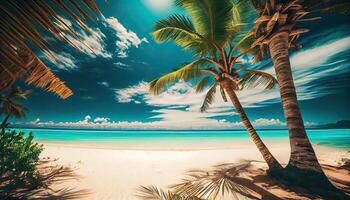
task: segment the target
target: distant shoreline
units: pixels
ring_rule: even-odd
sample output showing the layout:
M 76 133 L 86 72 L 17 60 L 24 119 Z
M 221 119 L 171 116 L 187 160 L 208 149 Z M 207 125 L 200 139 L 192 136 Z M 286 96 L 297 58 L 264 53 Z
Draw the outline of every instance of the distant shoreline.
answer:
M 246 129 L 112 129 L 92 128 L 75 128 L 55 127 L 8 127 L 11 129 L 40 129 L 59 130 L 72 130 L 91 131 L 180 131 L 228 131 L 246 131 Z M 338 128 L 318 127 L 306 127 L 306 130 L 321 130 L 340 129 L 350 129 L 350 128 Z M 289 130 L 286 128 L 257 128 L 256 130 L 268 131 L 279 130 Z

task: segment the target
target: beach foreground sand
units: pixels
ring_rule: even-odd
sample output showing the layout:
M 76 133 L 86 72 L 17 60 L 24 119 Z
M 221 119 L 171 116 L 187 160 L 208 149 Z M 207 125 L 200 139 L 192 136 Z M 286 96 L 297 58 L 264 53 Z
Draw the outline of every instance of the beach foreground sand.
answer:
M 76 190 L 83 190 L 87 193 L 77 199 L 102 199 L 127 200 L 138 199 L 135 195 L 139 186 L 155 185 L 159 187 L 164 188 L 172 184 L 177 183 L 184 177 L 186 171 L 193 169 L 205 169 L 214 165 L 225 163 L 235 163 L 245 160 L 253 160 L 262 161 L 262 158 L 253 144 L 239 144 L 239 142 L 232 143 L 232 148 L 202 149 L 182 150 L 180 149 L 168 150 L 152 150 L 144 148 L 148 150 L 119 149 L 109 148 L 108 147 L 102 148 L 90 147 L 85 145 L 73 144 L 66 146 L 62 144 L 48 143 L 44 144 L 45 149 L 42 155 L 43 157 L 58 158 L 56 163 L 73 168 L 78 176 L 76 179 L 70 180 L 55 186 L 56 188 L 67 187 Z M 320 162 L 324 164 L 337 165 L 342 158 L 350 158 L 349 153 L 345 150 L 331 148 L 315 145 L 315 150 L 319 158 Z M 282 164 L 287 164 L 289 156 L 289 147 L 288 143 L 282 142 L 270 142 L 269 146 L 272 152 Z M 266 167 L 264 163 L 254 162 L 259 167 Z

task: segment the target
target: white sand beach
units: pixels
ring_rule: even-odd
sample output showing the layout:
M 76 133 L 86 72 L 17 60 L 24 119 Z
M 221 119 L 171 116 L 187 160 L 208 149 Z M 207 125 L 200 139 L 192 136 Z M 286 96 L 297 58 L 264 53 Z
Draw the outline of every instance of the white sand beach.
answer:
M 66 145 L 57 143 L 44 143 L 45 150 L 42 155 L 43 157 L 58 158 L 57 163 L 66 166 L 74 168 L 76 173 L 79 177 L 78 179 L 67 181 L 55 187 L 67 187 L 76 190 L 86 190 L 88 194 L 81 197 L 78 199 L 93 199 L 100 200 L 104 199 L 125 200 L 139 199 L 135 195 L 139 186 L 155 185 L 159 187 L 165 188 L 171 184 L 178 183 L 188 170 L 195 169 L 205 169 L 217 164 L 238 162 L 244 159 L 262 161 L 262 158 L 253 143 L 234 142 L 230 144 L 231 148 L 227 145 L 219 146 L 215 149 L 203 149 L 203 146 L 195 146 L 191 149 L 170 149 L 164 144 L 164 150 L 159 149 L 153 150 L 151 146 L 144 145 L 145 150 L 141 150 L 140 145 L 137 149 L 129 148 L 117 149 L 110 146 L 94 146 L 75 144 Z M 349 158 L 349 154 L 346 150 L 336 149 L 315 145 L 315 150 L 321 163 L 325 164 L 336 165 L 343 158 Z M 289 150 L 289 145 L 284 141 L 270 141 L 268 145 L 272 152 L 280 162 L 285 164 L 288 162 Z M 263 167 L 264 163 L 257 163 Z

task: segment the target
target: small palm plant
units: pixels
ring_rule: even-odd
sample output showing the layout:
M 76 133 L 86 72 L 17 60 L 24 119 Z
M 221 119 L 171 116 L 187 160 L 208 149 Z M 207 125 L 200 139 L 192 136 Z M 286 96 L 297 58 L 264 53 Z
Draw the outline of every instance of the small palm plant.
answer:
M 242 67 L 241 57 L 250 52 L 242 50 L 246 43 L 242 35 L 242 31 L 244 27 L 239 12 L 239 5 L 235 4 L 230 0 L 221 1 L 211 0 L 195 0 L 191 1 L 183 0 L 179 0 L 175 3 L 189 14 L 190 18 L 180 15 L 174 15 L 158 21 L 155 26 L 152 35 L 157 42 L 173 41 L 185 50 L 192 52 L 196 60 L 184 65 L 179 69 L 154 80 L 150 84 L 150 91 L 157 95 L 161 93 L 167 86 L 180 80 L 185 81 L 189 81 L 200 80 L 194 89 L 199 92 L 210 86 L 200 110 L 204 112 L 212 102 L 218 87 L 224 101 L 227 101 L 226 92 L 249 134 L 263 156 L 271 171 L 274 170 L 280 170 L 282 167 L 270 152 L 259 136 L 249 120 L 235 92 L 246 88 L 257 87 L 263 87 L 267 89 L 271 89 L 275 86 L 276 82 L 275 78 L 269 74 L 261 71 L 247 69 Z
M 15 102 L 18 100 L 25 100 L 27 99 L 27 95 L 32 92 L 29 90 L 22 90 L 20 87 L 16 86 L 18 87 L 13 87 L 6 95 L 2 95 L 0 98 L 0 103 L 2 107 L 0 109 L 0 115 L 4 114 L 4 118 L 0 127 L 3 131 L 8 125 L 8 120 L 11 116 L 17 118 L 24 118 L 26 115 L 27 108 Z

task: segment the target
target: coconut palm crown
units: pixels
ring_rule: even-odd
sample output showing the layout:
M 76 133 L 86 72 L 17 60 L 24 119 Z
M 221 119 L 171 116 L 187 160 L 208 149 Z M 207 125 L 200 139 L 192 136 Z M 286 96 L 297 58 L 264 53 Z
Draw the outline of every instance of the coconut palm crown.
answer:
M 79 50 L 72 40 L 83 42 L 79 36 L 66 21 L 65 18 L 71 21 L 83 31 L 89 31 L 85 21 L 88 19 L 94 20 L 92 13 L 101 14 L 94 0 L 64 1 L 28 0 L 2 0 L 0 3 L 0 44 L 1 48 L 0 55 L 0 91 L 3 91 L 11 87 L 17 80 L 21 80 L 29 84 L 46 90 L 54 93 L 63 99 L 67 98 L 74 93 L 57 77 L 51 71 L 31 49 L 30 47 L 34 47 L 40 50 L 51 60 L 56 60 L 55 56 L 50 52 L 58 49 L 54 47 L 53 42 L 62 41 L 66 42 L 71 46 Z
M 341 0 L 250 0 L 250 6 L 247 0 L 244 4 L 245 7 L 253 6 L 253 8 L 259 16 L 254 22 L 254 26 L 248 37 L 254 37 L 254 41 L 250 47 L 255 48 L 256 55 L 253 60 L 258 61 L 262 59 L 269 54 L 268 46 L 272 37 L 280 33 L 284 32 L 288 33 L 288 49 L 295 49 L 302 48 L 302 46 L 296 42 L 300 38 L 301 34 L 309 32 L 309 29 L 299 26 L 302 22 L 309 22 L 322 19 L 319 17 L 306 17 L 315 12 L 333 13 L 334 12 L 344 14 L 350 14 L 350 2 L 346 2 Z
M 260 71 L 243 68 L 243 61 L 239 59 L 244 55 L 250 52 L 250 50 L 242 51 L 246 45 L 245 38 L 241 31 L 244 27 L 239 11 L 239 5 L 234 4 L 229 0 L 222 2 L 211 0 L 198 0 L 194 1 L 184 0 L 179 0 L 175 3 L 185 10 L 190 16 L 190 18 L 182 15 L 173 15 L 165 19 L 159 20 L 154 27 L 152 34 L 155 40 L 160 43 L 168 41 L 172 41 L 187 51 L 191 51 L 198 59 L 184 65 L 177 70 L 152 81 L 150 85 L 150 90 L 155 94 L 159 94 L 170 84 L 177 82 L 178 80 L 189 81 L 200 78 L 201 79 L 195 88 L 197 92 L 202 91 L 210 83 L 210 77 L 214 78 L 214 82 L 201 109 L 204 112 L 211 102 L 210 98 L 215 92 L 215 88 L 219 85 L 221 92 L 223 89 L 223 84 L 226 80 L 230 80 L 231 87 L 235 90 L 239 90 L 252 87 L 262 86 L 268 89 L 274 88 L 276 81 L 274 77 L 269 74 Z M 223 98 L 226 102 L 226 95 L 222 91 Z
M 198 81 L 195 90 L 199 93 L 209 86 L 210 88 L 207 93 L 201 107 L 201 111 L 205 112 L 212 102 L 218 86 L 224 102 L 227 102 L 227 93 L 248 132 L 249 133 L 271 169 L 279 169 L 282 167 L 269 151 L 256 132 L 245 113 L 241 105 L 235 92 L 236 91 L 252 87 L 263 87 L 269 89 L 273 88 L 276 83 L 275 78 L 265 72 L 243 68 L 241 57 L 250 52 L 250 49 L 244 51 L 246 44 L 244 34 L 242 34 L 245 27 L 242 21 L 243 16 L 239 15 L 240 3 L 235 4 L 230 0 L 217 1 L 213 0 L 177 0 L 176 5 L 188 12 L 189 18 L 182 15 L 173 15 L 167 18 L 159 20 L 154 27 L 152 34 L 155 40 L 160 43 L 162 42 L 171 41 L 180 46 L 186 51 L 191 51 L 196 60 L 184 65 L 179 69 L 154 80 L 150 84 L 150 91 L 155 94 L 159 94 L 168 86 L 180 80 L 189 82 Z

